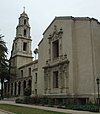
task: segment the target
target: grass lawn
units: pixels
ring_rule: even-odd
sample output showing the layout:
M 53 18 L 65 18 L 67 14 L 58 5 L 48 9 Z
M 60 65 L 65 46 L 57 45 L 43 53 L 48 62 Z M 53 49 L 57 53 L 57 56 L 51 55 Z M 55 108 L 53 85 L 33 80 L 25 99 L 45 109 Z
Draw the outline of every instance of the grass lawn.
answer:
M 17 106 L 5 104 L 0 104 L 0 109 L 1 109 L 12 112 L 16 114 L 66 114 L 64 113 L 56 112 L 48 111 L 37 109 L 25 107 Z

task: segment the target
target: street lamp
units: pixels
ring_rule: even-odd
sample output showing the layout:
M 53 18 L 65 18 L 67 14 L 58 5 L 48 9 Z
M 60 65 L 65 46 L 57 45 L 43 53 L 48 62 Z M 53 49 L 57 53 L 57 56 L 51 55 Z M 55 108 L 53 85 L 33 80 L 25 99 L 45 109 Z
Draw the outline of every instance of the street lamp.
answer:
M 100 80 L 97 76 L 96 82 L 97 80 L 97 84 L 98 92 L 98 97 L 97 102 L 99 106 L 99 88 Z

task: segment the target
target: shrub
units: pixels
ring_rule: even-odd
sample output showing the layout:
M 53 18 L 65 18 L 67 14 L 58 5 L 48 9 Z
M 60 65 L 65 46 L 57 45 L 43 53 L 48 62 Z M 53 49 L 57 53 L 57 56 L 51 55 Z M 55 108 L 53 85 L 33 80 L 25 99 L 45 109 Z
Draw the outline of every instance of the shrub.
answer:
M 66 105 L 66 108 L 75 110 L 88 111 L 95 112 L 99 112 L 99 107 L 97 105 L 91 104 L 88 104 L 84 105 Z
M 8 98 L 12 97 L 11 96 L 11 95 L 12 94 L 8 93 L 3 97 Z
M 25 88 L 24 91 L 24 95 L 26 96 L 30 96 L 31 94 L 31 88 L 29 87 L 27 88 Z
M 48 99 L 48 106 L 53 107 L 54 106 L 54 102 L 53 99 Z
M 26 104 L 32 104 L 30 103 L 31 101 L 31 97 L 29 96 L 25 96 L 23 100 L 23 103 Z
M 32 99 L 31 102 L 33 104 L 40 104 L 40 98 L 38 96 L 34 96 L 30 98 Z
M 43 105 L 49 104 L 48 103 L 48 99 L 45 95 L 42 99 L 41 97 L 40 103 Z
M 19 98 L 14 101 L 17 103 L 30 104 L 40 104 L 40 98 L 36 96 L 30 97 L 31 96 L 26 96 L 22 99 Z
M 86 106 L 85 109 L 86 107 L 88 111 L 95 112 L 99 112 L 99 107 L 98 106 L 93 104 L 89 104 L 88 106 L 88 104 L 84 106 Z
M 23 104 L 24 100 L 19 98 L 15 100 L 16 103 L 20 103 Z

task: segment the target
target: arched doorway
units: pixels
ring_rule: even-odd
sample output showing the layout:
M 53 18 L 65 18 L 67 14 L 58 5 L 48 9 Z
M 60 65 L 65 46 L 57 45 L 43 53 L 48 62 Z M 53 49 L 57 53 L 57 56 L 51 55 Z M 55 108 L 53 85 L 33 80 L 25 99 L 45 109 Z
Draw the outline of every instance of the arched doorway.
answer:
M 24 80 L 23 85 L 23 92 L 25 90 L 26 86 L 26 80 Z
M 26 80 L 24 80 L 23 85 L 23 95 L 26 87 Z
M 18 82 L 18 95 L 20 95 L 21 91 L 21 82 Z
M 28 87 L 32 88 L 31 87 L 32 81 L 30 80 L 28 80 Z
M 15 82 L 14 94 L 15 95 L 16 95 L 17 83 Z
M 26 80 L 24 80 L 23 85 L 23 89 L 27 88 L 26 87 Z
M 30 93 L 31 91 L 30 95 L 32 92 L 32 81 L 30 80 L 28 80 L 28 88 L 30 88 Z

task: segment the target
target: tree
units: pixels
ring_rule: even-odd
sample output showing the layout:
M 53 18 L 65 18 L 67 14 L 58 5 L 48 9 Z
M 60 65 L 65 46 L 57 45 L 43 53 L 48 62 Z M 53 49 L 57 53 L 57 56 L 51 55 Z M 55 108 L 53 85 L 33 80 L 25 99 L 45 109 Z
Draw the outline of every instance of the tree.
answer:
M 35 57 L 35 61 L 36 59 L 36 55 L 38 54 L 38 50 L 37 47 L 34 51 Z
M 3 98 L 3 87 L 5 78 L 7 81 L 9 78 L 9 67 L 8 64 L 9 66 L 7 58 L 8 51 L 7 53 L 8 50 L 6 46 L 6 44 L 3 39 L 4 36 L 0 35 L 0 73 L 1 87 L 1 98 Z

